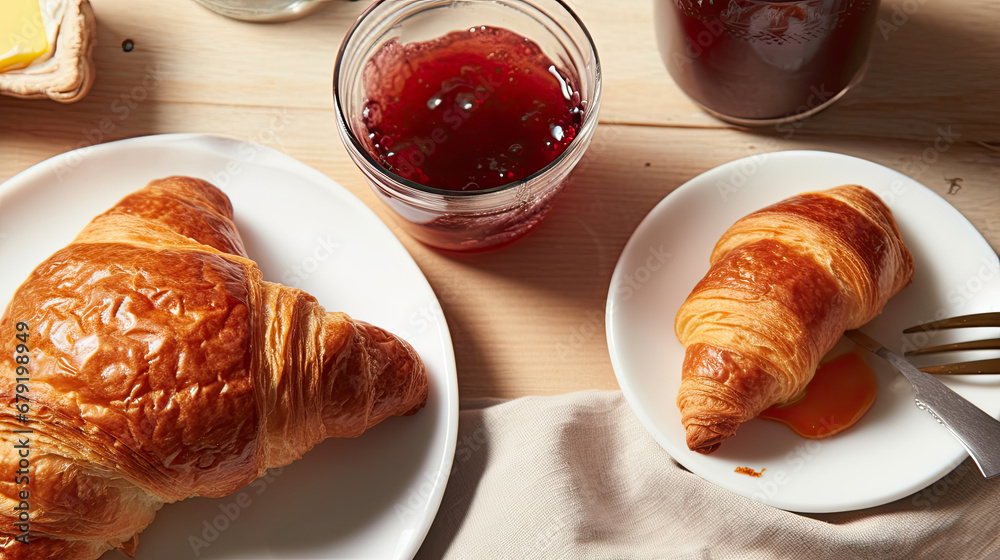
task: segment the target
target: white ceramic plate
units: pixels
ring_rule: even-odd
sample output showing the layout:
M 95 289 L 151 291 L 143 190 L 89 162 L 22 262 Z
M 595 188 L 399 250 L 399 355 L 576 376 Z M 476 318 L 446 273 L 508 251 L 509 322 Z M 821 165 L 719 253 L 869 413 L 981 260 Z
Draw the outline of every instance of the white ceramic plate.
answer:
M 457 436 L 457 379 L 452 343 L 440 305 L 421 271 L 387 227 L 359 200 L 324 174 L 270 148 L 228 139 L 198 135 L 165 135 L 131 139 L 82 149 L 55 157 L 16 175 L 0 187 L 0 304 L 5 307 L 15 289 L 38 263 L 72 240 L 81 228 L 124 195 L 159 177 L 177 174 L 206 178 L 224 190 L 232 200 L 236 221 L 250 256 L 257 261 L 266 279 L 297 286 L 313 294 L 329 310 L 340 310 L 399 334 L 411 342 L 426 363 L 431 382 L 428 405 L 413 417 L 391 418 L 355 440 L 326 440 L 293 464 L 274 472 L 226 498 L 189 500 L 164 506 L 151 526 L 141 534 L 139 556 L 144 559 L 409 558 L 416 553 L 438 509 L 451 468 Z M 112 551 L 105 558 L 122 558 Z
M 607 306 L 607 335 L 613 366 L 626 398 L 649 432 L 681 465 L 717 485 L 779 508 L 802 512 L 845 511 L 879 505 L 913 494 L 942 477 L 968 456 L 947 431 L 913 404 L 914 393 L 905 379 L 875 357 L 867 356 L 878 377 L 878 395 L 874 405 L 858 424 L 836 436 L 821 441 L 801 439 L 781 424 L 760 419 L 747 422 L 715 452 L 708 456 L 688 451 L 676 401 L 684 350 L 673 333 L 675 312 L 707 269 L 710 251 L 723 232 L 741 216 L 795 194 L 851 183 L 862 184 L 879 194 L 890 206 L 915 260 L 915 282 L 891 300 L 881 315 L 863 329 L 891 349 L 998 335 L 997 329 L 939 333 L 931 337 L 903 338 L 902 328 L 935 318 L 1000 309 L 1000 263 L 987 242 L 950 204 L 924 186 L 895 171 L 861 159 L 826 152 L 792 151 L 764 154 L 731 162 L 694 178 L 663 199 L 640 224 L 625 247 L 612 278 Z M 1000 379 L 963 377 L 942 380 L 995 417 L 1000 411 Z M 766 470 L 758 479 L 734 473 L 737 465 Z

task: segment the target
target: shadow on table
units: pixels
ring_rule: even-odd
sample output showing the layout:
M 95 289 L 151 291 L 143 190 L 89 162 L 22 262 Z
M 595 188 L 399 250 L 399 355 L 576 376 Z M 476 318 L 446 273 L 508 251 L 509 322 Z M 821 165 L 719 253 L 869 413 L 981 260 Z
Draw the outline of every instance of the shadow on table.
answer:
M 1000 122 L 985 116 L 996 115 L 1000 77 L 1000 36 L 985 24 L 954 19 L 955 10 L 934 3 L 900 2 L 885 0 L 882 4 L 872 40 L 870 65 L 861 83 L 830 109 L 799 125 L 783 125 L 774 132 L 784 138 L 794 131 L 818 134 L 842 134 L 920 139 L 934 139 L 950 126 L 965 141 L 1000 142 Z
M 459 531 L 472 503 L 473 496 L 481 482 L 490 456 L 490 442 L 486 430 L 482 424 L 482 415 L 477 415 L 467 412 L 460 412 L 458 440 L 450 477 L 441 505 L 429 532 L 415 558 L 437 559 L 443 557 Z

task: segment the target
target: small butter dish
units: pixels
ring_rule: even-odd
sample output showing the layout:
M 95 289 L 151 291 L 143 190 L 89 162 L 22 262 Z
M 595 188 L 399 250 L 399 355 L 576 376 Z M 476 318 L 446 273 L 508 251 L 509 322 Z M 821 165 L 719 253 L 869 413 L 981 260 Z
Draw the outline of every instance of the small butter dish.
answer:
M 74 102 L 84 97 L 92 86 L 95 74 L 92 53 L 96 40 L 96 19 L 88 0 L 3 0 L 0 4 L 0 94 L 29 99 L 50 99 L 64 103 Z

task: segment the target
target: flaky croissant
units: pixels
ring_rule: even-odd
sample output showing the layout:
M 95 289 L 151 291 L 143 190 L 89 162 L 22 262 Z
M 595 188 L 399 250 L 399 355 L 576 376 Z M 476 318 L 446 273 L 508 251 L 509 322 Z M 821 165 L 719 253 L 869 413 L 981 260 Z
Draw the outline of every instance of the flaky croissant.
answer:
M 143 531 L 161 505 L 194 496 L 217 497 L 230 494 L 275 467 L 291 463 L 326 437 L 353 437 L 390 416 L 415 413 L 427 400 L 428 381 L 422 361 L 407 343 L 381 329 L 325 310 L 307 293 L 263 280 L 257 266 L 248 257 L 233 221 L 229 198 L 210 184 L 190 177 L 173 177 L 154 181 L 93 220 L 74 241 L 37 267 L 15 293 L 0 322 L 0 339 L 3 343 L 0 421 L 0 558 L 94 559 L 113 547 L 132 554 Z
M 889 299 L 912 281 L 913 261 L 888 207 L 872 192 L 858 185 L 847 185 L 820 192 L 800 194 L 745 216 L 725 231 L 710 256 L 711 268 L 678 310 L 675 320 L 675 334 L 686 349 L 677 401 L 689 449 L 710 454 L 744 422 L 753 418 L 772 405 L 785 403 L 798 396 L 810 381 L 822 357 L 833 348 L 845 330 L 860 327 L 879 314 Z

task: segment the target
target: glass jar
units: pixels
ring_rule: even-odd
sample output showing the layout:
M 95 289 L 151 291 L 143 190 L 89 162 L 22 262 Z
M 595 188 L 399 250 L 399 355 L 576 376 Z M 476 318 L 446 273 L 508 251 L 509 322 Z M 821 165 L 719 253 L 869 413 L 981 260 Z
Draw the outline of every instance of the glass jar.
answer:
M 338 55 L 334 76 L 334 99 L 340 134 L 350 155 L 380 199 L 389 206 L 404 229 L 417 240 L 436 248 L 454 251 L 480 251 L 502 247 L 526 235 L 548 214 L 555 198 L 566 183 L 571 170 L 581 159 L 597 126 L 601 92 L 601 69 L 592 39 L 581 21 L 561 0 L 381 0 L 370 7 L 347 33 Z M 519 180 L 473 191 L 436 188 L 432 176 L 423 184 L 390 170 L 384 157 L 378 155 L 366 118 L 372 92 L 367 91 L 365 73 L 384 61 L 385 49 L 423 48 L 457 31 L 484 31 L 498 29 L 516 33 L 539 47 L 558 68 L 564 94 L 578 101 L 583 115 L 572 141 L 549 163 Z M 457 146 L 447 143 L 452 130 L 443 126 L 427 139 L 427 155 L 436 149 L 443 155 Z M 471 128 L 486 143 L 492 130 Z M 492 91 L 488 82 L 476 87 L 487 97 Z M 476 114 L 459 125 L 477 127 Z M 429 100 L 432 110 L 441 100 Z
M 654 0 L 654 20 L 660 54 L 671 75 L 682 91 L 709 113 L 725 121 L 746 126 L 769 125 L 806 118 L 830 106 L 862 78 L 867 64 L 870 40 L 877 17 L 879 0 Z
M 213 11 L 232 18 L 246 21 L 259 22 L 271 22 L 286 21 L 300 18 L 317 10 L 329 0 L 194 0 L 200 4 Z

